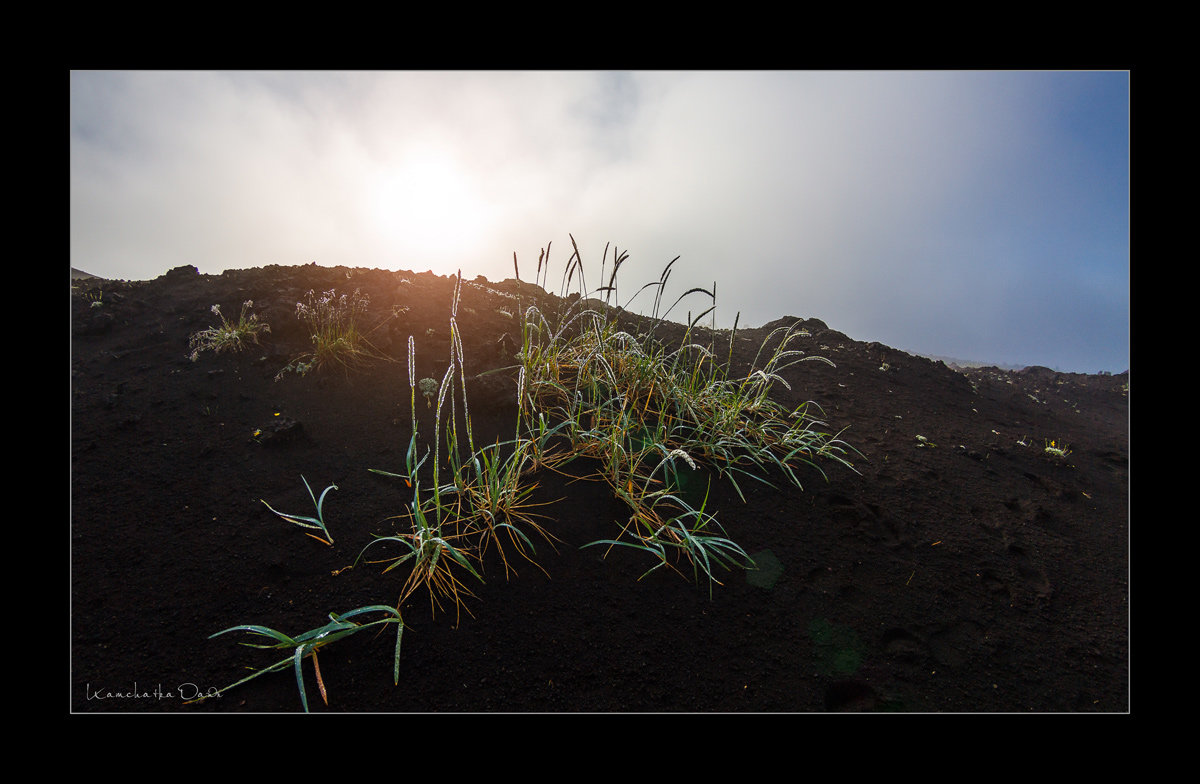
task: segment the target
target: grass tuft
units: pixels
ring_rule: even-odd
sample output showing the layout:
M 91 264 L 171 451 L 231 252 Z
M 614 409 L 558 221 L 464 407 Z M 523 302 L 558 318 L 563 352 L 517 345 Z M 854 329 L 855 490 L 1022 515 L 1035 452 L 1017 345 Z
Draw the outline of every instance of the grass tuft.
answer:
M 189 339 L 190 354 L 189 359 L 194 362 L 203 351 L 210 350 L 218 354 L 227 351 L 239 352 L 247 340 L 258 343 L 259 333 L 270 332 L 269 325 L 259 321 L 257 314 L 248 313 L 253 306 L 253 301 L 249 300 L 243 303 L 238 320 L 234 322 L 229 321 L 222 313 L 219 304 L 214 304 L 210 311 L 221 320 L 220 326 L 212 327 L 193 334 Z M 93 306 L 99 305 L 99 300 L 95 300 Z
M 820 409 L 810 403 L 788 411 L 770 395 L 775 384 L 788 385 L 782 372 L 801 361 L 831 362 L 791 347 L 801 334 L 795 327 L 775 329 L 761 344 L 752 369 L 744 378 L 730 375 L 730 361 L 720 362 L 713 346 L 699 340 L 697 324 L 715 310 L 716 288 L 691 287 L 663 309 L 665 287 L 677 258 L 668 264 L 657 280 L 642 286 L 619 310 L 610 306 L 617 294 L 616 273 L 629 256 L 615 252 L 611 274 L 597 292 L 587 292 L 582 258 L 572 236 L 573 253 L 564 272 L 561 297 L 572 304 L 563 311 L 551 314 L 532 306 L 523 311 L 519 407 L 527 432 L 544 432 L 549 421 L 566 446 L 555 463 L 564 466 L 577 457 L 597 460 L 600 467 L 593 477 L 606 482 L 631 511 L 619 537 L 591 544 L 627 545 L 651 554 L 658 562 L 651 571 L 667 564 L 670 556 L 681 556 L 691 563 L 693 574 L 716 582 L 713 565 L 753 567 L 753 563 L 706 510 L 707 499 L 686 501 L 685 479 L 700 466 L 729 481 L 744 500 L 742 483 L 748 478 L 770 484 L 773 474 L 802 489 L 800 468 L 812 467 L 828 480 L 820 464 L 829 460 L 854 470 L 848 456 L 854 450 L 817 417 Z M 656 338 L 656 330 L 687 297 L 703 298 L 697 316 L 688 315 L 683 339 L 675 346 Z M 616 315 L 646 290 L 654 294 L 649 329 L 634 334 L 621 327 Z M 544 250 L 537 271 L 543 276 L 549 253 Z M 578 292 L 567 291 L 578 280 Z M 600 266 L 606 268 L 608 247 Z M 730 359 L 734 337 L 729 337 Z
M 307 324 L 313 349 L 295 358 L 276 375 L 276 382 L 289 372 L 305 375 L 332 366 L 339 366 L 346 370 L 357 366 L 369 358 L 384 356 L 371 345 L 361 322 L 365 317 L 370 298 L 358 289 L 351 294 L 339 294 L 332 288 L 317 297 L 311 289 L 296 305 L 296 317 Z

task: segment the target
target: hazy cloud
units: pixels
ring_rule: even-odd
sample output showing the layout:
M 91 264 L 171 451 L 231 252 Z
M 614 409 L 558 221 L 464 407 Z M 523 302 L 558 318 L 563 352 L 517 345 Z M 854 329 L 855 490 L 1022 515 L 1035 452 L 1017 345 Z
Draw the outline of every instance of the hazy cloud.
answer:
M 876 340 L 910 351 L 1094 372 L 1128 367 L 1128 76 L 1123 73 L 961 72 L 346 72 L 77 72 L 71 83 L 71 265 L 107 277 L 151 278 L 184 263 L 208 273 L 267 264 L 317 263 L 509 277 L 515 250 L 531 276 L 540 249 L 552 240 L 559 270 L 569 254 L 568 231 L 597 270 L 605 242 L 630 251 L 625 290 L 656 278 L 669 260 L 681 256 L 671 279 L 679 288 L 718 283 L 718 322 L 756 325 L 785 314 L 817 317 L 857 339 Z

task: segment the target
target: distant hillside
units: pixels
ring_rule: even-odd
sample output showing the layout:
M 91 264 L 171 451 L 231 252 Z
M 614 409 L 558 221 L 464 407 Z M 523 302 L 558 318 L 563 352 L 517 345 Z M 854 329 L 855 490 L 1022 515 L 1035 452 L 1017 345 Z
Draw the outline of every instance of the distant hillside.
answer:
M 996 367 L 1002 370 L 1020 370 L 1027 366 L 1023 365 L 1004 364 L 989 362 L 983 362 L 943 356 L 918 354 L 918 356 L 922 356 L 935 361 L 940 361 L 951 367 L 971 368 L 988 367 Z

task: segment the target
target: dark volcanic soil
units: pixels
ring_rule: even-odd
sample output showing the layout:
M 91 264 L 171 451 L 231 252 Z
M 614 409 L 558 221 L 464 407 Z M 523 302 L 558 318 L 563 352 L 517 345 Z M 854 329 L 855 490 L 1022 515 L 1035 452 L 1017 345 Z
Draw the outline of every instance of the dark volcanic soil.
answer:
M 313 712 L 1030 712 L 1125 712 L 1129 710 L 1128 377 L 1058 373 L 1047 369 L 961 371 L 875 343 L 861 343 L 810 318 L 800 348 L 836 363 L 803 362 L 789 369 L 775 394 L 785 403 L 818 402 L 831 429 L 861 452 L 852 471 L 837 465 L 802 475 L 804 488 L 747 486 L 745 503 L 725 484 L 716 485 L 711 502 L 730 537 L 757 559 L 759 572 L 726 572 L 713 590 L 664 569 L 638 579 L 653 564 L 639 551 L 580 546 L 617 535 L 623 509 L 602 484 L 542 473 L 537 494 L 559 546 L 539 546 L 541 570 L 524 563 L 509 578 L 492 562 L 463 615 L 432 611 L 426 597 L 407 602 L 399 685 L 392 685 L 392 635 L 360 634 L 327 647 L 319 656 L 329 704 L 319 697 L 310 665 L 304 667 Z M 419 375 L 440 378 L 447 361 L 452 278 L 310 265 L 200 275 L 189 266 L 148 282 L 72 281 L 71 712 L 298 712 L 302 707 L 292 671 L 269 674 L 200 704 L 184 704 L 194 692 L 224 687 L 281 655 L 239 645 L 245 636 L 208 636 L 234 624 L 262 624 L 294 635 L 321 625 L 331 611 L 396 602 L 402 577 L 365 564 L 343 572 L 373 535 L 391 533 L 409 498 L 400 482 L 368 471 L 401 469 L 411 429 L 406 344 L 413 334 Z M 275 376 L 310 345 L 295 305 L 308 291 L 369 294 L 371 339 L 386 356 L 350 372 Z M 511 364 L 497 344 L 513 328 L 515 283 L 465 283 L 458 315 L 470 373 Z M 214 324 L 213 303 L 232 318 L 247 299 L 272 329 L 261 344 L 236 354 L 188 356 L 188 336 Z M 512 437 L 514 382 L 498 373 L 474 382 L 470 401 L 478 442 Z M 302 474 L 317 491 L 336 483 L 324 506 L 335 546 L 315 542 L 262 506 L 311 515 Z M 740 330 L 734 365 L 744 373 L 770 329 Z M 1064 461 L 1044 454 L 1051 438 L 1073 450 Z

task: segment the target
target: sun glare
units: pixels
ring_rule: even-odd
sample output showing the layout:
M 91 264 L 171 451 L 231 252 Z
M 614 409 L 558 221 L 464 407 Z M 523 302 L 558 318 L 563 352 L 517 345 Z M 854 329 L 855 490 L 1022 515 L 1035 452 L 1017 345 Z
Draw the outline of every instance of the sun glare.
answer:
M 471 263 L 471 253 L 477 253 L 492 217 L 492 209 L 481 195 L 474 179 L 451 154 L 441 150 L 424 148 L 410 154 L 396 165 L 378 173 L 371 189 L 368 207 L 373 225 L 386 253 L 402 264 L 410 264 L 412 269 L 429 267 L 442 274 L 448 274 L 454 270 L 438 268 L 448 265 Z

